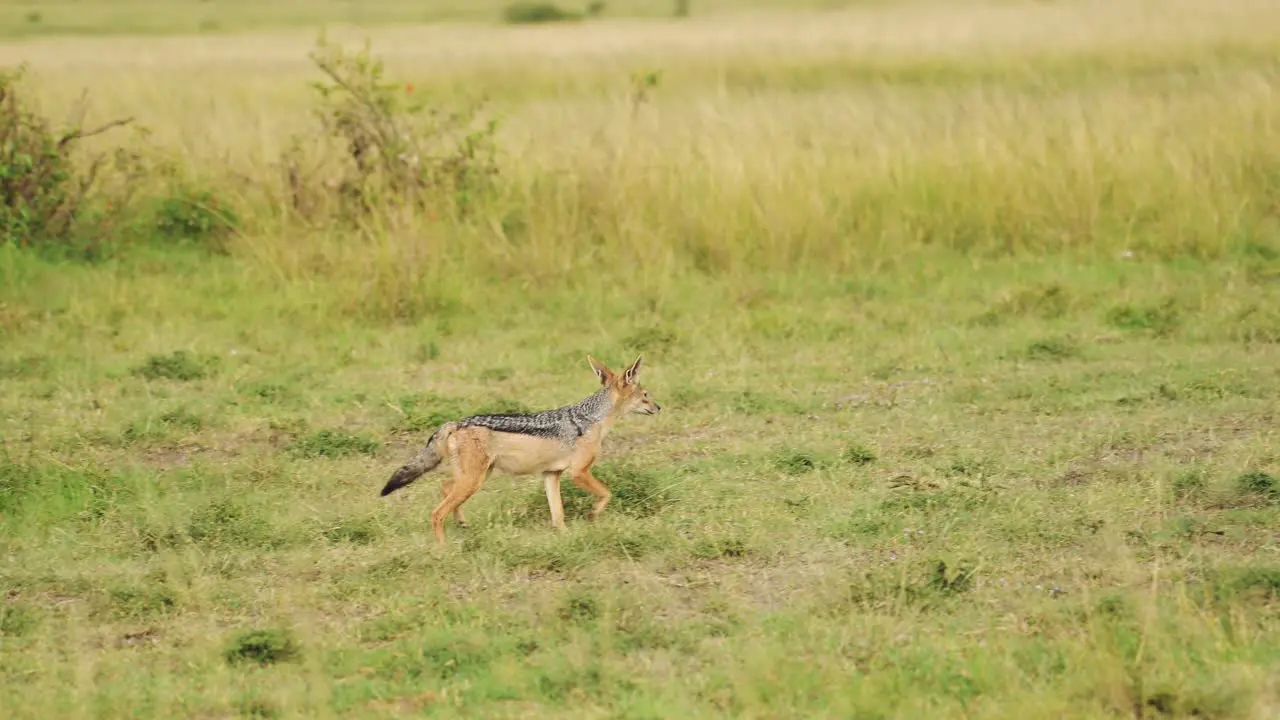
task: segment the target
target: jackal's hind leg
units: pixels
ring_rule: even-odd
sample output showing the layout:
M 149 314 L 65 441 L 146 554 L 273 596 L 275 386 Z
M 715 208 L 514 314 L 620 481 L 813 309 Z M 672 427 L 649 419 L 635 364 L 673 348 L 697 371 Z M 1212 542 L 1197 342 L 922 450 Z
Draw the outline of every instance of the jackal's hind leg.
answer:
M 468 500 L 480 487 L 491 471 L 493 461 L 479 447 L 460 449 L 452 466 L 453 481 L 446 495 L 432 513 L 432 527 L 438 543 L 445 544 L 445 537 L 443 528 L 444 520 L 449 514 L 456 514 L 462 504 Z
M 543 472 L 545 489 L 551 516 L 551 523 L 554 529 L 564 529 L 564 512 L 560 484 L 561 471 Z
M 442 477 L 441 482 L 441 502 L 447 499 L 455 484 L 454 474 L 451 472 Z M 453 515 L 459 526 L 464 528 L 468 527 L 464 517 L 461 504 L 454 509 Z

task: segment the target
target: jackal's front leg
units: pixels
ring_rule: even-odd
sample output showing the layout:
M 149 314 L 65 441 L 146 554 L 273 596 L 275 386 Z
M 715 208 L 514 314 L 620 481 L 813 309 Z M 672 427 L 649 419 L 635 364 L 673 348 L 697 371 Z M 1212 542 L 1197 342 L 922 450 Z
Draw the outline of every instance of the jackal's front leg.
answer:
M 588 516 L 588 520 L 595 520 L 604 509 L 610 501 L 611 493 L 606 486 L 593 476 L 590 471 L 590 465 L 573 472 L 572 478 L 575 484 L 592 494 L 596 499 L 592 509 Z

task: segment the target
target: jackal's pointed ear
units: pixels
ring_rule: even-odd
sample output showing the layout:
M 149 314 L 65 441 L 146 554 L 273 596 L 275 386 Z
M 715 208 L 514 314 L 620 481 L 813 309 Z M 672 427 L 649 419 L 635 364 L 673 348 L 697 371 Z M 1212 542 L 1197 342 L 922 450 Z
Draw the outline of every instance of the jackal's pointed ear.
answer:
M 588 354 L 587 359 L 592 369 L 600 380 L 602 385 L 607 385 L 616 375 L 605 365 Z
M 623 379 L 625 384 L 630 385 L 635 384 L 639 368 L 640 368 L 642 357 L 639 355 L 632 365 L 624 372 Z

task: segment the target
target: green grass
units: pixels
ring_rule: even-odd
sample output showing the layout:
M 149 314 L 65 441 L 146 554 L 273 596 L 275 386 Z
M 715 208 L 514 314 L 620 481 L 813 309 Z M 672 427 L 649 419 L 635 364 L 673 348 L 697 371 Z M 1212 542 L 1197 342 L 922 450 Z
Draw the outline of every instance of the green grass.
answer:
M 1280 234 L 1277 66 L 1254 35 L 1279 18 L 1234 15 L 1205 0 L 1133 29 L 1123 8 L 1102 19 L 1059 3 L 984 10 L 992 45 L 952 37 L 956 63 L 939 63 L 930 33 L 964 15 L 952 7 L 870 9 L 785 22 L 877 27 L 907 14 L 927 29 L 899 29 L 889 54 L 815 56 L 797 39 L 771 60 L 751 48 L 775 21 L 739 20 L 730 43 L 713 24 L 599 29 L 624 47 L 571 67 L 533 45 L 474 51 L 420 84 L 445 102 L 486 87 L 506 114 L 499 188 L 473 218 L 387 217 L 362 229 L 296 222 L 272 209 L 273 154 L 307 117 L 300 72 L 269 43 L 203 45 L 211 56 L 148 40 L 174 66 L 93 91 L 109 111 L 148 115 L 155 145 L 178 157 L 177 175 L 235 206 L 238 225 L 215 246 L 175 242 L 186 215 L 92 263 L 0 245 L 0 698 L 6 717 L 577 717 L 1266 718 L 1280 710 L 1280 574 L 1275 529 L 1280 521 Z M 552 408 L 595 390 L 588 353 L 617 368 L 644 352 L 642 379 L 664 412 L 624 420 L 609 438 L 597 474 L 616 494 L 594 524 L 587 494 L 564 482 L 567 531 L 553 533 L 539 479 L 494 476 L 465 507 L 469 529 L 447 522 L 448 548 L 435 548 L 428 516 L 440 496 L 435 475 L 384 499 L 377 491 L 440 422 L 468 413 Z M 34 54 L 40 94 L 53 109 L 97 69 L 47 48 Z M 622 70 L 659 66 L 634 48 L 664 32 L 684 34 L 652 98 L 635 100 Z M 1002 47 L 1001 34 L 1065 17 L 1071 53 Z M 142 57 L 114 44 L 101 61 L 128 67 Z M 587 33 L 560 52 L 581 59 L 598 52 Z M 403 36 L 392 53 L 403 69 L 417 52 Z M 194 86 L 223 93 L 215 107 L 195 101 Z M 695 49 L 698 33 L 729 45 Z
M 551 533 L 539 483 L 496 476 L 468 505 L 469 530 L 449 525 L 450 550 L 434 550 L 426 517 L 438 496 L 431 478 L 383 501 L 376 490 L 428 431 L 404 429 L 405 393 L 455 412 L 517 397 L 535 408 L 569 402 L 593 389 L 587 351 L 619 363 L 640 349 L 610 327 L 638 299 L 570 293 L 561 307 L 539 308 L 521 291 L 490 298 L 492 309 L 460 308 L 433 361 L 411 356 L 430 325 L 379 326 L 317 319 L 235 274 L 235 259 L 163 263 L 109 282 L 110 269 L 51 266 L 9 255 L 37 280 L 55 274 L 106 283 L 128 300 L 157 295 L 172 307 L 164 334 L 143 318 L 110 327 L 81 326 L 70 307 L 7 345 L 9 367 L 34 369 L 3 386 L 6 461 L 2 475 L 5 704 L 32 718 L 93 707 L 104 713 L 240 712 L 243 704 L 285 714 L 387 714 L 426 705 L 445 713 L 626 714 L 1012 715 L 1056 711 L 1085 718 L 1164 704 L 1217 717 L 1245 717 L 1274 699 L 1261 674 L 1277 662 L 1273 544 L 1280 451 L 1272 425 L 1280 378 L 1276 345 L 1240 342 L 1232 318 L 1239 303 L 1264 301 L 1275 289 L 1244 284 L 1223 293 L 1234 264 L 1069 263 L 1041 260 L 981 263 L 935 254 L 929 262 L 942 282 L 920 283 L 905 271 L 881 273 L 875 299 L 841 279 L 758 279 L 787 341 L 756 328 L 758 314 L 733 300 L 742 282 L 702 281 L 689 300 L 663 298 L 663 325 L 680 338 L 649 357 L 645 378 L 665 412 L 619 426 L 598 474 L 618 492 L 598 524 L 586 523 L 587 497 L 566 484 L 569 531 Z M 1115 328 L 1109 308 L 1116 284 L 1146 303 L 1176 292 L 1204 298 L 1169 334 Z M 978 323 L 1003 297 L 1051 282 L 1069 288 L 1073 309 L 1051 319 L 1032 314 Z M 131 372 L 178 343 L 224 358 L 219 373 L 186 381 Z M 256 672 L 225 659 L 244 633 L 274 631 L 244 654 L 286 647 L 290 660 Z M 1027 357 L 1024 349 L 1067 332 L 1082 339 L 1075 353 Z M 499 358 L 511 375 L 496 381 L 476 358 Z M 60 666 L 86 675 L 70 696 Z M 162 417 L 159 435 L 130 431 Z

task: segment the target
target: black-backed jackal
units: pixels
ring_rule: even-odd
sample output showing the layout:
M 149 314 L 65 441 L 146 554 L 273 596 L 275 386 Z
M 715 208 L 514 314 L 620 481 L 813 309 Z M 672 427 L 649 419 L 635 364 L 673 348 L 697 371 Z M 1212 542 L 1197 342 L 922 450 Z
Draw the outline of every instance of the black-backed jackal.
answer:
M 638 382 L 639 358 L 620 376 L 589 355 L 587 359 L 602 385 L 600 390 L 576 404 L 532 414 L 477 415 L 442 424 L 431 436 L 423 449 L 394 473 L 380 492 L 383 497 L 409 484 L 448 460 L 452 475 L 442 480 L 440 504 L 432 511 L 432 527 L 438 543 L 444 544 L 444 519 L 452 513 L 460 525 L 466 525 L 461 508 L 495 469 L 511 475 L 542 474 L 553 527 L 564 528 L 564 514 L 560 488 L 561 473 L 568 472 L 573 482 L 596 497 L 589 519 L 596 518 L 609 502 L 610 492 L 589 470 L 599 457 L 604 437 L 619 417 L 628 413 L 657 414 L 661 408 Z

